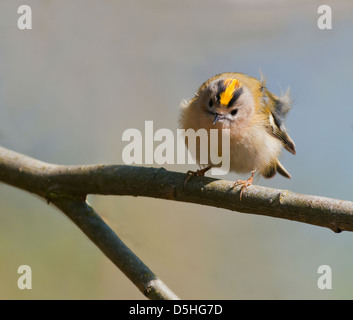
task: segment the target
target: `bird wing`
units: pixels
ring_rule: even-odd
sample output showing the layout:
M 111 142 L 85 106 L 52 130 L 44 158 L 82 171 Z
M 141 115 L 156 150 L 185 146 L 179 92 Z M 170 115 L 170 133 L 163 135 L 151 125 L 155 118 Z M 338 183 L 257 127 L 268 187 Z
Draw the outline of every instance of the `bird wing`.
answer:
M 267 128 L 269 133 L 276 138 L 280 140 L 283 144 L 284 148 L 292 154 L 296 154 L 294 141 L 291 138 L 287 132 L 284 124 L 287 114 L 290 109 L 290 100 L 288 92 L 283 96 L 279 98 L 275 96 L 266 89 L 264 92 L 264 101 L 271 110 L 268 117 L 268 124 Z M 272 104 L 269 106 L 268 104 Z

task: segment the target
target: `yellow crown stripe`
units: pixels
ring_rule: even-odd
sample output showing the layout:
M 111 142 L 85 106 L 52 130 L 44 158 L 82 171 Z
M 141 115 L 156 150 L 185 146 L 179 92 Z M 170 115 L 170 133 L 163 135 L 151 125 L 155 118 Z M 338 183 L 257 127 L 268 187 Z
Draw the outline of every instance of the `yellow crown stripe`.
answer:
M 226 88 L 220 95 L 220 103 L 224 105 L 228 105 L 228 104 L 232 98 L 235 90 L 236 88 L 240 87 L 240 84 L 238 80 L 236 79 L 226 79 L 224 82 L 224 84 Z

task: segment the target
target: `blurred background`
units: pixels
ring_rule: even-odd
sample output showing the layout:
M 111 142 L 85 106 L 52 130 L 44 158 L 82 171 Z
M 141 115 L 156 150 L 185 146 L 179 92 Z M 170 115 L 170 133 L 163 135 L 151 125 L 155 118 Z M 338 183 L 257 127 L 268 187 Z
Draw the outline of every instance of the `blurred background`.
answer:
M 18 8 L 24 1 L 2 0 L 0 4 L 0 145 L 47 162 L 62 164 L 122 164 L 122 133 L 130 127 L 144 131 L 144 121 L 153 119 L 155 130 L 165 127 L 176 131 L 180 101 L 191 98 L 200 84 L 215 73 L 234 71 L 260 77 L 260 69 L 267 77 L 267 87 L 278 95 L 289 86 L 295 102 L 286 124 L 297 148 L 296 157 L 284 151 L 281 160 L 293 177 L 290 181 L 278 175 L 271 180 L 257 179 L 256 184 L 352 201 L 353 123 L 352 89 L 353 59 L 353 1 L 249 1 L 223 0 L 219 1 L 133 0 L 120 1 L 100 0 L 33 0 L 27 3 L 32 8 L 33 30 L 17 29 Z M 234 212 L 203 206 L 155 199 L 109 196 L 89 196 L 89 201 L 121 238 L 176 294 L 185 299 L 353 299 L 353 233 L 334 234 L 331 230 L 290 221 Z M 0 183 L 0 299 L 145 299 L 136 287 L 60 212 L 37 197 Z M 32 290 L 19 290 L 17 286 L 17 268 L 24 264 L 31 266 L 33 277 Z M 320 30 L 317 25 L 318 7 L 324 3 L 332 8 L 332 30 Z M 317 285 L 319 265 L 329 265 L 332 270 L 332 290 L 320 290 Z M 167 169 L 183 172 L 197 167 L 184 165 L 167 165 Z M 239 176 L 230 173 L 225 179 L 236 180 Z

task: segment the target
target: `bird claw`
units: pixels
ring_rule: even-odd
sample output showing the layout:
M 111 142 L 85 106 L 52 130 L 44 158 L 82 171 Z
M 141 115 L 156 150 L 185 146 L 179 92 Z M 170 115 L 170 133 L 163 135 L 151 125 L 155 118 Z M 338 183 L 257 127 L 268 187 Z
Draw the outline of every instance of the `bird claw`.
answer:
M 243 193 L 247 188 L 249 186 L 253 184 L 253 178 L 255 173 L 255 169 L 252 173 L 250 178 L 246 180 L 237 180 L 234 184 L 232 188 L 234 188 L 239 185 L 243 185 L 240 191 L 240 201 L 241 201 Z
M 184 187 L 186 187 L 186 184 L 189 179 L 194 176 L 204 176 L 207 171 L 211 169 L 211 167 L 207 167 L 203 169 L 199 169 L 195 171 L 194 171 L 191 170 L 187 171 L 186 176 L 184 180 Z

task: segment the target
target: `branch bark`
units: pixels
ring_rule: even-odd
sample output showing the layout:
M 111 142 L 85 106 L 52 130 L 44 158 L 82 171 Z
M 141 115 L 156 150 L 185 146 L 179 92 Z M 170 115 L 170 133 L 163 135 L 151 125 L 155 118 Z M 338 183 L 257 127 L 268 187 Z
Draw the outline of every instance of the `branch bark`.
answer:
M 241 201 L 239 195 L 240 187 L 233 188 L 233 182 L 204 177 L 194 177 L 189 180 L 185 188 L 184 183 L 185 174 L 167 171 L 163 168 L 153 168 L 117 165 L 102 165 L 68 166 L 50 164 L 29 157 L 4 148 L 0 147 L 0 181 L 36 194 L 51 202 L 71 218 L 75 223 L 137 286 L 148 298 L 165 299 L 177 299 L 176 295 L 169 290 L 122 242 L 83 199 L 89 194 L 142 196 L 186 202 L 218 207 L 234 211 L 262 215 L 291 220 L 328 228 L 335 232 L 348 231 L 353 231 L 353 202 L 296 193 L 286 190 L 268 188 L 252 185 L 245 191 Z

